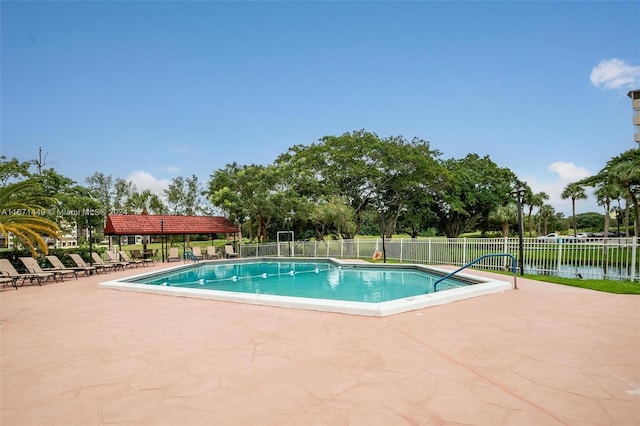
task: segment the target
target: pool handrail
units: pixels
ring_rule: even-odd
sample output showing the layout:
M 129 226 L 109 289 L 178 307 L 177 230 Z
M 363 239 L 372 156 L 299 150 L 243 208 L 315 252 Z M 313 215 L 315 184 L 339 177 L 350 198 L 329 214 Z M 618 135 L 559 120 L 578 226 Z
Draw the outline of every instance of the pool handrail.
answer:
M 433 285 L 433 292 L 435 293 L 437 290 L 437 284 L 446 279 L 451 277 L 461 271 L 476 263 L 485 258 L 492 257 L 510 257 L 512 260 L 512 268 L 514 284 L 514 289 L 518 290 L 517 283 L 517 274 L 516 259 L 513 255 L 504 253 L 500 253 L 498 254 L 488 254 L 481 256 L 478 258 L 461 267 L 454 271 L 435 281 Z

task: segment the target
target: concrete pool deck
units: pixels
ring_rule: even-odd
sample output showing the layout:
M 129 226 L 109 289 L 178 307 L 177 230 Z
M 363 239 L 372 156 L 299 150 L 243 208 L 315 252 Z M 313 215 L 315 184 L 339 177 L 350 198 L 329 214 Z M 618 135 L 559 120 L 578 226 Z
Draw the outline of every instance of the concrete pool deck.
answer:
M 0 425 L 208 425 L 326 424 L 331 425 L 471 424 L 484 425 L 635 425 L 640 423 L 640 296 L 616 295 L 520 279 L 517 289 L 382 318 L 309 311 L 121 291 L 97 288 L 102 281 L 164 268 L 155 266 L 43 285 L 0 290 Z M 494 274 L 469 271 L 476 275 L 505 278 Z

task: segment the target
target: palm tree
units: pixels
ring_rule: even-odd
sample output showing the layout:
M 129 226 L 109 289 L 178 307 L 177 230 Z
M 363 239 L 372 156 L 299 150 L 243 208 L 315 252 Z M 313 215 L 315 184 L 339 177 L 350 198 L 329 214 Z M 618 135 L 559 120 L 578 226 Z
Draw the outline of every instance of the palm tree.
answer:
M 162 202 L 158 196 L 147 189 L 140 192 L 132 192 L 127 200 L 125 204 L 129 211 L 137 211 L 143 215 L 148 215 L 150 212 L 154 214 L 162 214 L 166 210 Z M 147 250 L 147 244 L 150 240 L 150 235 L 143 236 L 143 250 Z M 190 236 L 187 236 L 185 241 L 188 245 L 190 241 Z
M 634 209 L 634 214 L 635 218 L 634 235 L 637 236 L 640 234 L 640 207 L 637 193 L 640 189 L 640 163 L 633 161 L 621 162 L 611 166 L 609 169 L 610 176 L 616 181 L 620 183 L 626 192 L 627 197 Z
M 620 200 L 624 195 L 621 187 L 611 183 L 603 183 L 605 184 L 598 185 L 595 191 L 596 196 L 598 201 L 598 204 L 604 206 L 605 215 L 604 234 L 608 235 L 610 224 L 611 201 L 616 200 L 618 201 L 618 205 L 620 204 Z
M 494 210 L 490 212 L 489 216 L 489 220 L 497 222 L 502 225 L 502 232 L 504 237 L 508 237 L 509 233 L 510 223 L 517 222 L 517 209 L 516 205 L 512 204 L 508 204 L 504 206 L 500 206 Z
M 619 186 L 624 192 L 627 202 L 625 216 L 625 228 L 628 228 L 628 208 L 630 204 L 634 209 L 635 223 L 634 236 L 640 234 L 640 206 L 638 203 L 638 192 L 640 189 L 640 149 L 633 148 L 609 160 L 604 168 L 597 174 L 582 180 L 578 183 L 582 185 L 594 186 L 611 184 Z
M 533 210 L 536 207 L 540 208 L 544 203 L 544 201 L 549 199 L 549 197 L 546 193 L 541 191 L 535 194 L 530 194 L 526 201 L 529 207 L 528 220 L 529 233 L 529 237 L 533 236 L 532 235 L 532 225 L 531 218 Z
M 49 236 L 55 238 L 60 235 L 60 230 L 57 224 L 44 217 L 45 208 L 29 195 L 36 191 L 39 184 L 35 181 L 31 179 L 0 187 L 0 205 L 2 209 L 0 216 L 0 232 L 5 238 L 9 238 L 9 233 L 13 234 L 17 239 L 29 248 L 34 257 L 36 253 L 36 247 L 40 248 L 44 254 L 48 253 L 48 248 L 44 236 Z
M 555 211 L 553 207 L 547 204 L 541 206 L 538 214 L 539 218 L 539 223 L 542 222 L 544 223 L 544 230 L 543 235 L 548 235 L 548 226 L 549 220 L 554 217 Z
M 575 209 L 575 201 L 578 199 L 586 199 L 587 197 L 584 187 L 577 183 L 569 183 L 565 188 L 561 194 L 561 199 L 566 199 L 570 198 L 572 201 L 573 225 L 574 231 L 574 238 L 577 237 L 577 223 Z
M 149 214 L 150 211 L 155 214 L 162 214 L 165 210 L 162 202 L 158 196 L 147 189 L 140 192 L 135 192 L 131 193 L 125 204 L 129 211 L 136 211 L 142 214 Z

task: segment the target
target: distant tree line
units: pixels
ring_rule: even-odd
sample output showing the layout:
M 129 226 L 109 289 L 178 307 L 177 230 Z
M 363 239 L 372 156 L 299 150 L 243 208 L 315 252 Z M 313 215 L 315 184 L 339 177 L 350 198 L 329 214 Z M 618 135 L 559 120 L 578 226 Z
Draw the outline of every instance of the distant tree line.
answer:
M 43 234 L 77 233 L 77 228 L 100 225 L 109 213 L 195 215 L 224 215 L 242 227 L 243 235 L 254 241 L 267 241 L 274 238 L 276 231 L 290 228 L 300 239 L 351 238 L 357 235 L 384 235 L 389 238 L 400 232 L 415 238 L 420 235 L 442 235 L 452 238 L 471 232 L 509 235 L 516 231 L 516 206 L 512 191 L 523 187 L 523 226 L 528 236 L 556 231 L 603 228 L 606 233 L 611 226 L 610 216 L 619 217 L 625 230 L 634 222 L 637 236 L 639 219 L 638 196 L 640 185 L 640 150 L 633 149 L 612 158 L 598 174 L 568 185 L 561 196 L 572 201 L 573 215 L 567 219 L 546 203 L 549 197 L 543 192 L 535 193 L 508 168 L 499 166 L 488 157 L 471 153 L 460 159 L 446 159 L 426 141 L 418 138 L 408 140 L 401 136 L 382 138 L 371 132 L 360 130 L 337 136 L 326 136 L 311 145 L 295 145 L 266 165 L 233 163 L 212 172 L 207 183 L 203 184 L 196 175 L 175 178 L 161 194 L 139 189 L 130 181 L 96 171 L 82 186 L 34 160 L 22 161 L 0 157 L 0 209 L 27 200 L 30 206 L 38 209 L 37 217 L 49 221 L 58 228 L 40 229 Z M 586 198 L 586 188 L 592 188 L 604 212 L 575 215 L 576 202 Z M 0 218 L 0 231 L 17 233 L 15 215 L 5 208 Z M 29 182 L 26 186 L 15 188 L 21 182 Z M 40 244 L 31 238 L 33 248 Z

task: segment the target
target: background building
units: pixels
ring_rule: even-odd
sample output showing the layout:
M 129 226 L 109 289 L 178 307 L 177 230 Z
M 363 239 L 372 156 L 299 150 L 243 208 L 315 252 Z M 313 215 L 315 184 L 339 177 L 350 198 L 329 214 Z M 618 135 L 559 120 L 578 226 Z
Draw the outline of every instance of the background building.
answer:
M 633 90 L 628 92 L 628 96 L 632 99 L 633 115 L 633 123 L 635 128 L 634 135 L 634 141 L 640 145 L 640 90 Z

